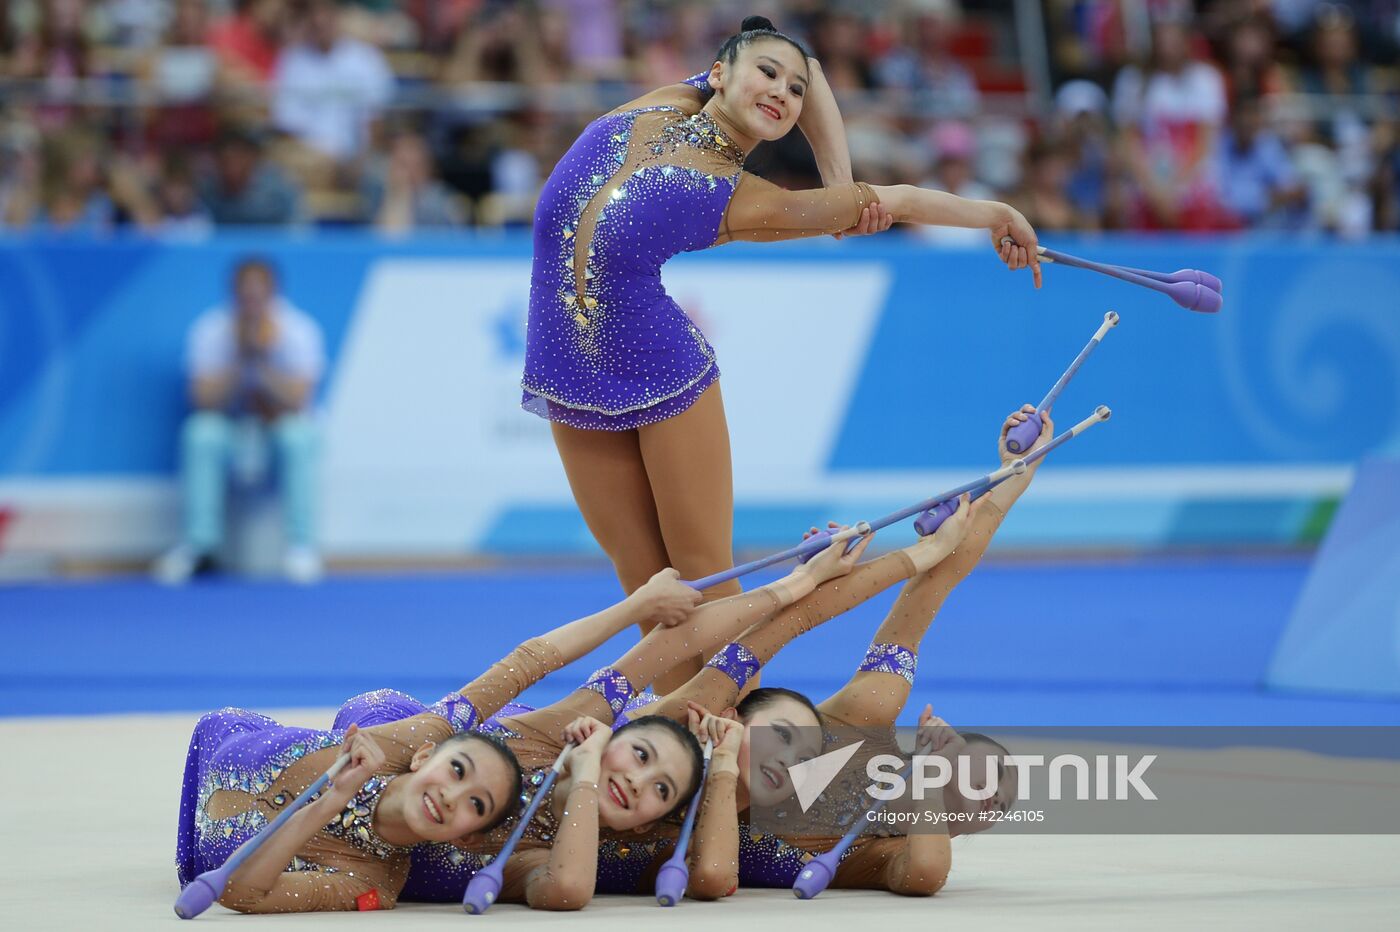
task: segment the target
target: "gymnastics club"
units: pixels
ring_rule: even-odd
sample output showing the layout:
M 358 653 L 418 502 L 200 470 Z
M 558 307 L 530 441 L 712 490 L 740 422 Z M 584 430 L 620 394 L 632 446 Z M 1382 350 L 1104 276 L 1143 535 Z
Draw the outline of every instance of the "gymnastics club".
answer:
M 1109 330 L 1116 326 L 1120 317 L 1115 311 L 1107 311 L 1102 324 L 1066 370 L 1058 379 L 1027 420 L 1012 427 L 1007 433 L 1006 448 L 1010 453 L 1019 453 L 1029 448 L 1039 435 L 1042 427 L 1042 416 L 1050 411 L 1058 397 Z
M 183 889 L 175 902 L 174 911 L 181 919 L 193 919 L 208 909 L 222 894 L 230 877 L 242 863 L 262 846 L 298 811 L 320 793 L 350 760 L 350 754 L 341 754 L 326 772 L 309 786 L 282 812 L 256 835 L 238 848 L 220 867 L 200 874 Z
M 838 540 L 849 540 L 847 551 L 855 546 L 856 539 L 920 513 L 931 509 L 942 502 L 981 488 L 989 482 L 995 484 L 1014 474 L 1019 474 L 1025 470 L 1025 464 L 1018 460 L 1007 466 L 936 496 L 899 510 L 872 522 L 862 522 L 833 534 L 827 530 L 820 530 L 800 543 L 783 551 L 759 559 L 686 584 L 701 590 L 796 557 L 803 562 Z
M 885 516 L 874 522 L 861 522 L 834 534 L 826 530 L 821 530 L 796 545 L 785 550 L 694 581 L 684 581 L 691 587 L 701 590 L 793 558 L 808 558 L 838 540 L 851 540 L 846 549 L 854 548 L 856 539 L 930 509 L 943 501 L 980 488 L 990 481 L 994 484 L 1010 476 L 1024 471 L 1024 463 L 1018 460 L 1010 465 L 934 497 L 927 499 Z
M 484 914 L 496 900 L 503 884 L 503 872 L 505 864 L 518 844 L 541 804 L 551 789 L 563 767 L 565 759 L 574 745 L 570 742 L 562 750 L 509 837 L 492 863 L 475 874 L 469 882 L 463 897 L 463 908 L 467 913 L 475 915 Z
M 1165 294 L 1181 307 L 1203 313 L 1217 313 L 1223 305 L 1220 279 L 1199 270 L 1186 269 L 1171 273 L 1145 273 L 1105 263 L 1100 263 L 1076 257 L 1041 246 L 1036 249 L 1042 261 L 1053 262 L 1097 272 Z
M 686 860 L 687 851 L 704 791 L 713 744 L 711 740 L 706 740 L 703 751 L 703 765 L 701 779 L 689 807 L 673 855 L 660 867 L 655 883 L 655 891 L 658 904 L 664 907 L 674 906 L 681 900 L 688 884 L 689 872 Z
M 798 899 L 812 899 L 825 890 L 833 878 L 842 856 L 862 831 L 865 826 L 861 823 L 870 821 L 870 814 L 879 813 L 888 801 L 880 798 L 863 814 L 865 819 L 857 818 L 833 848 L 807 862 L 791 888 Z M 913 759 L 899 774 L 906 781 L 912 772 L 913 764 Z M 915 746 L 915 753 L 923 744 Z
M 1112 409 L 1100 404 L 1092 415 L 1016 462 L 1027 464 L 1033 463 L 1054 449 L 1095 424 L 1110 419 Z M 942 523 L 956 511 L 957 499 L 946 499 L 925 512 L 913 522 L 915 530 L 922 537 L 934 533 Z M 1008 477 L 1003 477 L 990 482 L 984 482 L 971 491 L 971 501 L 979 498 Z

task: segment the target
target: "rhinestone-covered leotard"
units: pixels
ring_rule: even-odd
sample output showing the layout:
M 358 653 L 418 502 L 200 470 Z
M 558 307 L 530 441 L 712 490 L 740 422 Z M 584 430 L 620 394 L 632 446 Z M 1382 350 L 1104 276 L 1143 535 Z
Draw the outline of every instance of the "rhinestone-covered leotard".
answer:
M 201 873 L 219 867 L 241 845 L 261 829 L 332 764 L 351 721 L 361 725 L 386 754 L 385 768 L 366 783 L 337 818 L 316 834 L 292 860 L 274 891 L 257 891 L 229 882 L 223 901 L 247 912 L 269 912 L 385 908 L 393 906 L 408 875 L 409 849 L 388 844 L 375 833 L 372 819 L 381 794 L 395 777 L 408 771 L 413 754 L 427 742 L 439 743 L 454 734 L 480 725 L 480 714 L 495 714 L 508 700 L 562 664 L 558 651 L 544 639 L 527 641 L 476 680 L 429 707 L 398 701 L 403 695 L 386 690 L 360 696 L 356 714 L 338 716 L 330 731 L 286 726 L 266 716 L 243 709 L 226 708 L 203 716 L 194 729 L 186 760 L 180 804 L 176 851 L 177 873 L 182 887 Z
M 592 122 L 554 168 L 541 193 L 534 218 L 534 248 L 522 404 L 527 411 L 582 429 L 629 430 L 685 411 L 719 375 L 712 345 L 663 288 L 660 269 L 670 257 L 737 239 L 766 240 L 835 232 L 855 225 L 865 205 L 876 199 L 868 185 L 856 184 L 791 193 L 742 172 L 744 153 L 705 112 L 676 106 L 654 106 L 613 112 Z M 707 96 L 709 88 L 702 74 L 686 82 Z

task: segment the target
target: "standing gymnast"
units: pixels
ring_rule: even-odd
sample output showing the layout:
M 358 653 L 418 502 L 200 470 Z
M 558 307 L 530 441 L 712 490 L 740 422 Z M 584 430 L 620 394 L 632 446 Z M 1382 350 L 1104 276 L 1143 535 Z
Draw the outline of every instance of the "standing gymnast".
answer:
M 763 241 L 882 229 L 893 221 L 987 229 L 1000 257 L 1011 269 L 1031 268 L 1040 285 L 1035 232 L 1020 213 L 1003 203 L 970 200 L 909 185 L 879 186 L 853 182 L 840 115 L 817 61 L 762 17 L 752 17 L 722 45 L 708 73 L 652 92 L 592 122 L 557 164 L 541 193 L 534 220 L 534 252 L 522 406 L 548 419 L 572 492 L 594 537 L 609 557 L 626 592 L 668 565 L 692 580 L 731 566 L 733 497 L 730 449 L 714 349 L 662 286 L 661 267 L 671 256 L 736 240 Z M 800 124 L 813 146 L 827 188 L 790 192 L 742 171 L 745 156 L 761 141 L 778 139 Z M 669 692 L 698 670 L 698 657 L 663 676 L 657 686 Z M 736 580 L 707 593 L 717 598 L 740 590 Z
M 522 783 L 518 763 L 504 743 L 471 730 L 534 682 L 644 619 L 679 624 L 694 608 L 698 595 L 667 569 L 617 605 L 524 642 L 477 679 L 414 716 L 366 728 L 325 731 L 284 726 L 261 714 L 229 707 L 203 716 L 195 727 L 185 764 L 175 859 L 181 886 L 219 865 L 319 777 L 342 752 L 353 759 L 328 788 L 232 874 L 220 900 L 227 908 L 254 913 L 392 908 L 408 874 L 410 846 L 423 842 L 443 842 L 486 831 L 513 813 Z
M 823 729 L 857 728 L 866 739 L 871 732 L 892 728 L 911 692 L 920 643 L 948 595 L 977 565 L 1009 509 L 1026 489 L 1039 465 L 1038 460 L 1022 475 L 1009 478 L 988 493 L 969 511 L 964 503 L 934 536 L 942 535 L 957 520 L 968 524 L 953 531 L 960 541 L 950 555 L 927 570 L 910 573 L 901 551 L 864 563 L 835 585 L 751 629 L 719 652 L 684 688 L 649 705 L 637 704 L 637 714 L 683 718 L 711 707 L 747 726 L 736 752 L 712 761 L 707 790 L 695 833 L 689 893 L 697 898 L 715 898 L 732 892 L 736 886 L 791 887 L 806 861 L 834 846 L 837 836 L 786 836 L 756 832 L 738 815 L 752 804 L 775 807 L 794 794 L 788 768 L 821 754 Z M 866 591 L 912 575 L 877 632 L 857 672 L 842 689 L 818 705 L 800 693 L 770 686 L 738 698 L 755 673 L 792 639 L 856 605 Z M 943 886 L 952 863 L 949 835 L 923 834 L 886 837 L 861 836 L 844 854 L 832 886 L 881 889 L 908 895 L 931 895 Z M 1009 808 L 1017 793 L 1014 783 L 988 762 L 1006 751 L 984 736 L 959 737 L 926 707 L 920 717 L 920 732 L 938 753 L 968 758 L 968 785 L 977 791 L 996 785 L 984 801 L 963 796 L 955 779 L 928 806 L 970 814 L 970 820 L 949 822 L 953 834 L 977 832 L 995 823 L 975 818 L 978 811 Z M 998 447 L 1003 466 L 1017 458 L 1005 448 L 1006 432 L 1036 411 L 1028 404 L 1003 422 Z M 879 752 L 899 753 L 892 740 L 884 746 L 868 740 L 859 761 Z M 1045 444 L 1054 434 L 1048 417 L 1035 446 Z

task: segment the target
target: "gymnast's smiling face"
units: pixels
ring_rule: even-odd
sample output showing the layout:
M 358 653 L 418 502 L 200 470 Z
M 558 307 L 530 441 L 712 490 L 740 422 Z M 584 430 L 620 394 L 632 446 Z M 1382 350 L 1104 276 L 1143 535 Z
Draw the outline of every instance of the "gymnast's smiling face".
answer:
M 694 755 L 671 730 L 654 724 L 642 724 L 620 729 L 608 743 L 601 757 L 598 787 L 600 823 L 611 829 L 624 830 L 646 826 L 670 813 L 683 798 L 687 798 L 698 782 Z
M 757 140 L 777 140 L 786 135 L 794 126 L 800 114 L 810 80 L 809 70 L 803 55 L 788 42 L 770 38 L 753 41 L 739 50 L 734 63 L 721 62 L 712 72 L 710 81 L 717 94 L 713 103 L 739 131 Z
M 394 781 L 405 785 L 397 789 L 396 798 L 400 800 L 403 821 L 412 832 L 424 841 L 449 842 L 489 828 L 512 803 L 518 777 L 505 757 L 487 742 L 476 740 L 453 740 L 438 747 L 429 742 L 411 759 L 410 772 Z
M 739 775 L 752 805 L 772 807 L 793 796 L 794 790 L 789 771 L 792 766 L 819 756 L 822 751 L 822 730 L 820 722 L 807 706 L 793 698 L 779 697 L 764 703 L 745 720 L 745 733 L 738 759 Z

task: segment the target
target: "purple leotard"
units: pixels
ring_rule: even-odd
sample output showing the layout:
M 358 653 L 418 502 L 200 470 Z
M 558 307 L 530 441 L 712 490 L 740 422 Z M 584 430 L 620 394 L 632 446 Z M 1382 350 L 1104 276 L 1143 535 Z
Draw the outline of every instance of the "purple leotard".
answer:
M 592 122 L 557 164 L 541 192 L 534 219 L 534 252 L 522 404 L 526 410 L 565 424 L 586 429 L 626 430 L 674 416 L 687 408 L 719 375 L 712 346 L 661 285 L 661 266 L 675 254 L 712 246 L 740 174 L 743 154 L 704 113 L 690 117 L 671 107 L 654 107 L 606 115 Z M 704 93 L 709 86 L 692 79 Z
M 676 105 L 641 107 L 608 114 L 592 121 L 554 168 L 541 193 L 534 217 L 534 248 L 521 404 L 527 411 L 581 429 L 628 430 L 675 416 L 690 406 L 719 375 L 712 345 L 663 288 L 660 269 L 670 257 L 737 239 L 772 240 L 834 232 L 851 227 L 875 195 L 868 185 L 852 184 L 791 193 L 743 172 L 744 152 L 704 110 L 690 115 Z M 685 81 L 709 97 L 706 74 Z
M 405 902 L 460 902 L 472 875 L 493 861 L 494 854 L 468 851 L 451 844 L 423 842 L 412 847 L 408 879 L 398 899 Z M 668 840 L 661 838 L 601 839 L 596 892 L 601 893 L 634 893 L 659 855 L 669 854 Z M 342 731 L 353 724 L 365 727 L 399 721 L 422 713 L 427 707 L 419 700 L 404 693 L 386 689 L 354 696 L 341 706 L 335 718 L 333 727 Z M 651 694 L 633 697 L 633 688 L 622 675 L 606 667 L 595 672 L 581 687 L 599 693 L 613 710 L 636 709 L 655 700 Z M 502 721 L 534 710 L 525 704 L 510 703 L 478 726 L 476 730 L 506 738 L 519 737 Z M 521 803 L 526 803 L 549 770 L 548 766 L 524 770 Z M 547 842 L 554 829 L 544 807 L 526 834 Z M 505 826 L 514 825 L 513 817 Z
M 349 719 L 342 724 L 340 715 L 331 731 L 285 726 L 264 715 L 242 709 L 226 708 L 204 715 L 195 726 L 187 753 L 179 810 L 176 852 L 177 874 L 182 887 L 199 874 L 220 866 L 236 849 L 268 823 L 267 813 L 286 805 L 296 793 L 276 786 L 284 771 L 307 755 L 342 743 Z M 428 711 L 445 720 L 443 732 L 467 730 L 478 725 L 475 708 L 456 692 L 430 707 L 416 701 L 407 713 L 364 717 L 363 727 L 397 721 Z M 367 832 L 345 840 L 377 856 L 389 856 L 388 848 L 373 835 L 369 817 L 387 780 L 372 779 L 352 803 L 368 810 L 363 822 Z M 207 812 L 209 800 L 219 789 L 246 793 L 255 804 L 228 818 L 213 819 Z M 315 865 L 302 865 L 299 858 L 293 860 L 291 870 L 315 869 Z

